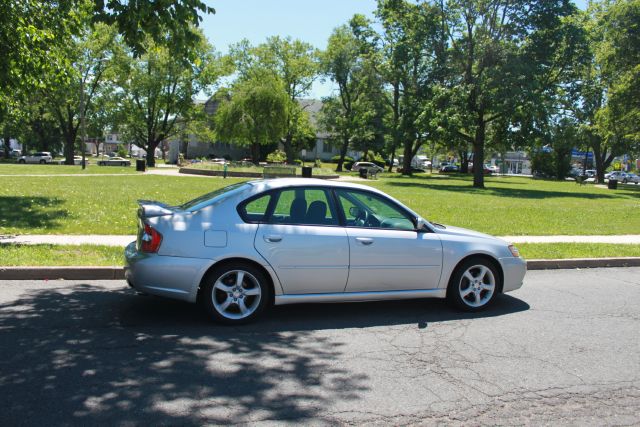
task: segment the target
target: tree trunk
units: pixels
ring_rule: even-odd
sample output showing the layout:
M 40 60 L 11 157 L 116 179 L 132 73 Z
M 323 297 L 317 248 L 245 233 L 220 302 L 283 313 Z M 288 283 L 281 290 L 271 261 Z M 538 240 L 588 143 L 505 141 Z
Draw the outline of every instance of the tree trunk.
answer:
M 148 138 L 147 143 L 145 148 L 146 152 L 146 163 L 148 167 L 155 167 L 155 149 L 160 141 L 157 141 L 152 138 Z
M 408 176 L 412 176 L 411 169 L 411 165 L 413 157 L 412 143 L 408 142 L 404 144 L 403 157 L 402 175 Z
M 483 170 L 484 160 L 484 149 L 486 132 L 484 118 L 483 119 L 484 114 L 480 111 L 478 114 L 478 119 L 474 142 L 474 178 L 473 187 L 478 188 L 484 188 L 484 174 Z
M 70 135 L 68 132 L 65 136 L 64 148 L 63 151 L 65 158 L 65 165 L 74 165 L 74 151 L 75 145 L 76 133 L 72 131 Z
M 251 146 L 251 152 L 252 160 L 255 165 L 258 165 L 260 160 L 260 152 L 261 154 L 260 148 L 260 144 L 256 142 L 253 142 Z
M 596 171 L 596 178 L 598 183 L 604 183 L 604 173 L 605 169 L 604 162 L 604 158 L 603 154 L 601 150 L 600 144 L 594 143 L 592 147 L 593 151 L 595 165 Z
M 293 147 L 292 141 L 293 137 L 291 134 L 287 134 L 284 140 L 282 140 L 283 147 L 286 155 L 286 160 L 288 164 L 293 164 L 293 163 L 295 159 L 295 153 Z
M 346 155 L 348 149 L 349 143 L 349 137 L 345 135 L 343 139 L 342 143 L 340 147 L 340 156 L 336 169 L 337 172 L 341 172 L 343 171 L 343 167 L 344 159 Z
M 468 164 L 469 166 L 468 155 L 468 151 L 466 147 L 466 145 L 464 149 L 462 149 L 458 150 L 458 155 L 460 159 L 460 172 L 465 174 L 469 173 L 469 169 Z

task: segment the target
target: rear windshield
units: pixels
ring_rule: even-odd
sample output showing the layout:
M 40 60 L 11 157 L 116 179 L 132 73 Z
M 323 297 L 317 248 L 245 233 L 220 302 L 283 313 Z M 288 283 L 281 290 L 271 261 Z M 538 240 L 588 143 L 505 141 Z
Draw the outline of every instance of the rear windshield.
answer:
M 232 192 L 232 191 L 248 184 L 244 183 L 237 183 L 213 191 L 198 197 L 179 206 L 181 210 L 189 211 L 193 211 L 198 210 L 205 206 L 209 204 L 210 201 L 226 193 Z

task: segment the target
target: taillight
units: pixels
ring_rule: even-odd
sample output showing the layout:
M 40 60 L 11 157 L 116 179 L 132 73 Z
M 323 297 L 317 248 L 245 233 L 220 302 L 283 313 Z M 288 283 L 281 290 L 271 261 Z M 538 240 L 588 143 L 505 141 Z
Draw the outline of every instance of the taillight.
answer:
M 162 234 L 149 225 L 145 223 L 144 226 L 144 233 L 141 239 L 141 248 L 142 252 L 152 253 L 156 253 L 159 249 L 162 241 Z

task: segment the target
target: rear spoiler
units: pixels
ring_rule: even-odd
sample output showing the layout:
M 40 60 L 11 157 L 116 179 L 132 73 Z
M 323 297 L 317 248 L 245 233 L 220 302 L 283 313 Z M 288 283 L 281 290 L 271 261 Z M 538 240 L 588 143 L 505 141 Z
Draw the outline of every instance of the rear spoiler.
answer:
M 171 215 L 176 211 L 176 208 L 161 202 L 146 200 L 138 200 L 137 203 L 139 204 L 138 213 L 138 217 L 142 219 L 162 216 Z

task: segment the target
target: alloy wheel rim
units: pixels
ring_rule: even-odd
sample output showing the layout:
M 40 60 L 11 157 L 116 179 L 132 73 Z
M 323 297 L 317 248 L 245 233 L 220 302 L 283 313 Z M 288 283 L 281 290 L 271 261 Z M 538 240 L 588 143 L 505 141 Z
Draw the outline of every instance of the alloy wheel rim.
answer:
M 463 302 L 470 307 L 480 307 L 488 303 L 495 291 L 495 277 L 491 269 L 484 265 L 474 265 L 466 270 L 461 277 L 458 287 L 459 294 Z
M 236 320 L 246 318 L 256 311 L 261 301 L 262 294 L 259 282 L 253 275 L 246 271 L 242 270 L 233 270 L 225 273 L 217 279 L 212 289 L 211 298 L 216 311 L 225 318 Z

